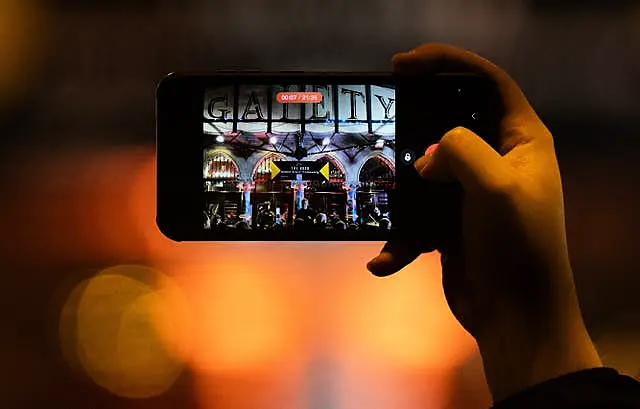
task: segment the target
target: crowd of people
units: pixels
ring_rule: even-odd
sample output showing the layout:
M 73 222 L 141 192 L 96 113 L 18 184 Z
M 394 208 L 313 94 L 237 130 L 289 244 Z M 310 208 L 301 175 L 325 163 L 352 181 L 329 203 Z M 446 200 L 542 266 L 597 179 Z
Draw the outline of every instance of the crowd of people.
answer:
M 343 231 L 367 229 L 372 230 L 391 230 L 391 222 L 388 211 L 383 211 L 373 203 L 363 207 L 361 216 L 347 218 L 344 214 L 340 214 L 336 208 L 331 208 L 330 210 L 320 211 L 314 209 L 309 206 L 309 202 L 306 198 L 302 200 L 301 206 L 290 219 L 286 210 L 279 214 L 274 211 L 271 202 L 265 202 L 259 205 L 257 213 L 251 220 L 244 219 L 235 214 L 228 214 L 223 217 L 213 207 L 204 212 L 204 229 L 219 230 L 225 229 L 262 230 L 284 230 L 293 229 L 297 231 L 310 230 L 330 230 Z

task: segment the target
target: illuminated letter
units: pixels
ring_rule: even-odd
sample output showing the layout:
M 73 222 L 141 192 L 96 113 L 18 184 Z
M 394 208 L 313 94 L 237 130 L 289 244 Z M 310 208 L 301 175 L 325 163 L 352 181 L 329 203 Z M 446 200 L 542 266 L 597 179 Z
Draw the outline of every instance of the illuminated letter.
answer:
M 260 105 L 259 104 L 258 99 L 254 91 L 252 91 L 248 100 L 244 111 L 242 116 L 242 120 L 246 120 L 247 115 L 256 115 L 258 120 L 262 120 L 264 119 L 262 114 Z
M 226 121 L 227 119 L 226 115 L 230 111 L 228 107 L 228 95 L 221 96 L 215 97 L 211 99 L 208 105 L 208 113 L 210 117 L 219 120 Z M 219 115 L 214 115 L 215 109 L 215 105 L 218 103 L 224 103 L 222 108 L 218 109 Z
M 396 100 L 392 98 L 388 98 L 388 100 L 386 104 L 385 105 L 384 97 L 380 95 L 375 95 L 383 107 L 385 112 L 385 119 L 390 119 L 389 117 L 389 113 L 393 104 Z
M 320 117 L 319 108 L 325 108 L 325 102 L 324 93 L 322 93 L 323 97 L 321 102 L 312 104 L 312 113 L 311 120 L 329 120 L 329 112 L 327 111 L 324 112 L 323 116 Z M 317 85 L 312 88 L 314 92 L 321 92 L 321 90 L 327 90 L 326 96 L 328 93 L 328 86 L 317 86 Z
M 351 116 L 347 119 L 354 120 L 359 119 L 357 118 L 356 101 L 356 96 L 358 96 L 362 97 L 364 102 L 364 94 L 358 91 L 346 89 L 342 89 L 342 94 L 350 94 L 351 114 Z

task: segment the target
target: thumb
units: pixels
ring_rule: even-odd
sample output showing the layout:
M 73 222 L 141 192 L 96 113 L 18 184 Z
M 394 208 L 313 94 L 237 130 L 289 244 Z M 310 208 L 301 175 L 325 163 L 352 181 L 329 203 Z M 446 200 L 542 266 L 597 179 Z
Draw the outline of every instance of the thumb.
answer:
M 500 191 L 505 182 L 509 180 L 506 166 L 501 155 L 479 136 L 473 132 L 463 127 L 457 127 L 448 132 L 442 137 L 440 142 L 435 149 L 431 149 L 422 157 L 417 160 L 414 165 L 418 172 L 423 178 L 437 181 L 451 181 L 456 180 L 461 183 L 465 191 L 493 192 Z

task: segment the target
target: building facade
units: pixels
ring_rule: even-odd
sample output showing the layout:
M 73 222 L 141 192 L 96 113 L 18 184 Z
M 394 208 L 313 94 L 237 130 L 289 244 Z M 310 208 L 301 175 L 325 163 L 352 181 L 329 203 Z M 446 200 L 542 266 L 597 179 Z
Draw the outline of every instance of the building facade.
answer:
M 264 203 L 269 203 L 282 222 L 291 223 L 306 197 L 311 208 L 320 213 L 337 215 L 341 219 L 352 223 L 367 222 L 361 218 L 369 208 L 376 207 L 383 213 L 388 212 L 388 197 L 395 184 L 395 134 L 394 89 L 390 87 L 357 85 L 353 86 L 300 86 L 297 90 L 321 93 L 323 104 L 299 104 L 286 106 L 276 101 L 277 95 L 288 87 L 277 88 L 252 86 L 243 90 L 239 87 L 209 90 L 205 98 L 203 172 L 207 210 L 225 218 L 240 218 L 253 223 L 253 217 Z M 329 162 L 329 180 L 275 180 L 272 176 L 273 161 L 304 162 Z

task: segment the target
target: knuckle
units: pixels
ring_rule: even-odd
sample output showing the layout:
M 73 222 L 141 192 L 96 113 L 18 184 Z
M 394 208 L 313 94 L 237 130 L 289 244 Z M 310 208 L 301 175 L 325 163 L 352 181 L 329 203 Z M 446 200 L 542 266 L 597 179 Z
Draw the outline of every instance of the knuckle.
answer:
M 468 133 L 467 129 L 459 126 L 452 129 L 445 134 L 441 139 L 440 146 L 450 147 L 459 145 L 463 141 L 467 138 Z

